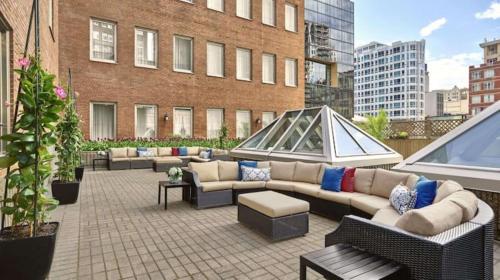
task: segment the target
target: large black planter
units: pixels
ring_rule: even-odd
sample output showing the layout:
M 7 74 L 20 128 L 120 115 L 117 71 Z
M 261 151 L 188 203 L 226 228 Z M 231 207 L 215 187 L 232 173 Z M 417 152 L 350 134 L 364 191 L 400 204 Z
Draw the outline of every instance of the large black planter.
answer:
M 41 280 L 46 278 L 50 270 L 53 258 L 59 223 L 55 222 L 49 224 L 55 224 L 56 226 L 54 232 L 44 236 L 32 237 L 8 240 L 6 239 L 0 239 L 0 279 L 6 279 Z
M 64 183 L 58 180 L 54 180 L 51 185 L 52 187 L 52 196 L 59 201 L 59 205 L 72 204 L 76 202 L 78 198 L 80 182 L 70 182 Z
M 84 167 L 83 165 L 79 167 L 76 167 L 75 170 L 75 176 L 76 180 L 80 182 L 81 181 L 82 181 L 84 173 Z

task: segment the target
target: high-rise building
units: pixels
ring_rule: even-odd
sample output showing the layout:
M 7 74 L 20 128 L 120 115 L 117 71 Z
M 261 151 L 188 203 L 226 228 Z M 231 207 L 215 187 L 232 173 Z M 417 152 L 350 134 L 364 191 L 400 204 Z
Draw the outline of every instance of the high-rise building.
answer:
M 346 117 L 351 118 L 353 114 L 353 80 L 354 68 L 353 63 L 354 41 L 354 2 L 350 0 L 337 0 L 333 1 L 317 0 L 305 0 L 305 101 L 306 107 L 311 107 L 327 105 Z
M 391 120 L 420 120 L 425 118 L 424 107 L 424 100 L 427 89 L 427 79 L 428 75 L 425 60 L 425 39 L 420 41 L 398 42 L 387 45 L 375 42 L 357 48 L 355 52 L 355 73 L 354 78 L 355 86 L 354 91 L 355 115 L 377 115 L 380 109 L 384 109 Z
M 486 41 L 480 45 L 484 52 L 484 63 L 478 66 L 469 66 L 469 83 L 470 101 L 469 110 L 471 115 L 475 115 L 483 110 L 495 102 L 500 100 L 500 39 L 498 40 Z

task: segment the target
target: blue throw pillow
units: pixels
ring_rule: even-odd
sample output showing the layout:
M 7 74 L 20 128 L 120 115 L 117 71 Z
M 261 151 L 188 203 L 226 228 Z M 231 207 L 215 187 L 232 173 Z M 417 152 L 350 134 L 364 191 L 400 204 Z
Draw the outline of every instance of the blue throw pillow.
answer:
M 179 156 L 187 156 L 188 154 L 188 152 L 187 147 L 180 147 L 179 150 Z
M 255 161 L 238 161 L 238 167 L 239 165 L 238 172 L 238 180 L 242 181 L 242 168 L 240 167 L 244 166 L 248 167 L 257 168 L 257 162 Z
M 324 172 L 323 178 L 322 180 L 321 189 L 330 191 L 339 192 L 341 191 L 341 184 L 344 173 L 345 167 L 340 167 L 342 168 L 326 168 Z
M 421 176 L 418 180 L 415 187 L 415 190 L 417 194 L 417 198 L 414 209 L 417 209 L 425 207 L 431 205 L 433 202 L 437 192 L 437 181 L 433 180 L 428 180 L 425 176 Z

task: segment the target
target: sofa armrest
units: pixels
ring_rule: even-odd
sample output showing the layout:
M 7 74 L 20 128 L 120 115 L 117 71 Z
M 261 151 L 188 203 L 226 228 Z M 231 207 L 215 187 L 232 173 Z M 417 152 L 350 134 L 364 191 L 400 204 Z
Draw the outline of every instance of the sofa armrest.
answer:
M 201 183 L 199 180 L 199 178 L 197 172 L 188 168 L 184 167 L 182 169 L 183 173 L 182 177 L 183 181 L 187 182 L 187 183 L 191 184 L 191 187 L 201 188 Z

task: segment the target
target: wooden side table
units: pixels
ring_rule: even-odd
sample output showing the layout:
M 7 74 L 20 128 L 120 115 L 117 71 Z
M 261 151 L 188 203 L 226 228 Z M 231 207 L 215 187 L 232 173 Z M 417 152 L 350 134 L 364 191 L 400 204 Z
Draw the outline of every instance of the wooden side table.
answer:
M 165 204 L 164 208 L 166 211 L 167 207 L 167 201 L 168 189 L 171 188 L 182 188 L 182 200 L 185 201 L 190 202 L 191 198 L 190 197 L 190 184 L 186 182 L 182 181 L 174 183 L 169 181 L 159 181 L 158 188 L 158 204 L 162 203 L 161 202 L 161 188 L 164 188 L 164 198 Z

